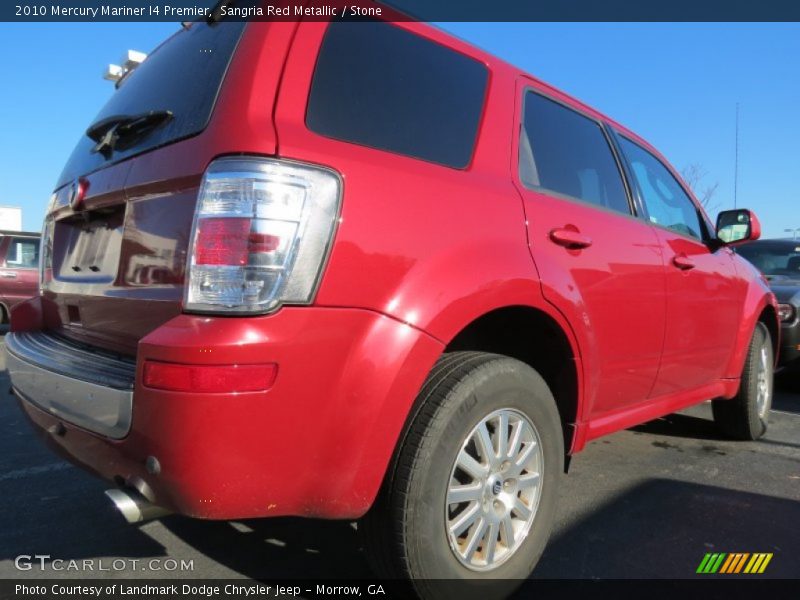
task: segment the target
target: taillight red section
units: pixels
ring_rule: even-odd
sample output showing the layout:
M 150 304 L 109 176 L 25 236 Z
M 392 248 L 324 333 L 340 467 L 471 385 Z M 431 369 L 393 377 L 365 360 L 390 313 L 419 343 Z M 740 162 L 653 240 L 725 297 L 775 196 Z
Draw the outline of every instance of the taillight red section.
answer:
M 152 361 L 146 361 L 144 365 L 143 382 L 146 387 L 171 391 L 203 393 L 228 393 L 266 391 L 273 385 L 277 374 L 277 365 L 273 363 L 253 365 L 190 365 Z
M 196 254 L 195 262 L 199 265 L 219 265 L 242 266 L 247 264 L 248 256 L 248 248 L 251 224 L 251 218 L 204 218 L 199 220 L 197 225 Z

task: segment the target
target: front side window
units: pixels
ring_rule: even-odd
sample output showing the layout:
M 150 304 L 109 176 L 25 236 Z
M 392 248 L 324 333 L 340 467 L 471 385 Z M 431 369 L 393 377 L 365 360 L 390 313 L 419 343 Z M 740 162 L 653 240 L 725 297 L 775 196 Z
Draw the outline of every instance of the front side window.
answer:
M 608 141 L 599 123 L 565 106 L 533 92 L 526 92 L 523 129 L 520 141 L 519 164 L 520 179 L 526 187 L 548 190 L 622 213 L 631 214 L 625 189 L 619 169 Z
M 408 156 L 459 169 L 467 167 L 472 157 L 485 98 L 488 75 L 486 66 L 469 57 L 389 23 L 369 21 L 331 23 L 326 32 L 314 72 L 305 121 L 309 129 L 323 136 Z
M 13 268 L 38 268 L 39 241 L 30 239 L 12 238 L 9 244 L 8 250 L 6 254 L 6 267 Z
M 628 160 L 641 193 L 644 204 L 651 222 L 690 237 L 701 239 L 703 230 L 697 207 L 670 172 L 656 157 L 638 145 L 621 136 L 620 141 L 623 152 Z

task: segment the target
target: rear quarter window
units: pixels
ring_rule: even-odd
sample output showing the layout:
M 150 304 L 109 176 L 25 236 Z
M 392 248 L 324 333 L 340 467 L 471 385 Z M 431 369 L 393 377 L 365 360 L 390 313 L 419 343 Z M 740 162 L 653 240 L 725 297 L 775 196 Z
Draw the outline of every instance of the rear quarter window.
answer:
M 404 155 L 455 168 L 466 168 L 472 157 L 485 97 L 488 75 L 486 66 L 471 58 L 393 25 L 378 21 L 332 22 L 325 34 L 312 81 L 306 117 L 307 128 L 323 136 Z

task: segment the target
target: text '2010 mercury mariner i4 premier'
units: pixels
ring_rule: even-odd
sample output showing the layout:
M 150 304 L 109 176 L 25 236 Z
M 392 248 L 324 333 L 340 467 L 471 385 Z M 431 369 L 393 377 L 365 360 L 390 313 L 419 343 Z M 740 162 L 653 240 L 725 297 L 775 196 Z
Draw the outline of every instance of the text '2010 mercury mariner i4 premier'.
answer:
M 481 581 L 483 594 L 504 596 L 533 570 L 549 535 L 561 475 L 570 456 L 601 436 L 713 398 L 713 417 L 730 437 L 756 440 L 766 428 L 779 330 L 776 302 L 762 276 L 730 247 L 761 235 L 758 221 L 749 210 L 723 211 L 715 227 L 665 159 L 640 137 L 584 104 L 438 29 L 419 23 L 368 20 L 356 22 L 196 22 L 177 32 L 123 79 L 66 163 L 45 218 L 38 296 L 16 307 L 6 342 L 12 388 L 34 427 L 58 452 L 118 486 L 111 494 L 131 520 L 146 518 L 156 507 L 200 519 L 236 519 L 286 515 L 358 521 L 368 555 L 380 575 L 406 580 L 414 594 L 431 597 L 434 579 Z

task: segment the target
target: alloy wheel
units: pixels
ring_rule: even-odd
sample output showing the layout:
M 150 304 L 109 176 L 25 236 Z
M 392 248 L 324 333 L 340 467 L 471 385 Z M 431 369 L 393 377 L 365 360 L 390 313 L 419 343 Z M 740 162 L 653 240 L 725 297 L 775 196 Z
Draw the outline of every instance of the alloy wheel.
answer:
M 445 510 L 445 520 L 450 547 L 460 562 L 467 568 L 477 571 L 493 570 L 511 558 L 528 536 L 535 518 L 541 494 L 541 484 L 544 465 L 540 437 L 533 423 L 522 413 L 513 409 L 501 409 L 491 413 L 479 422 L 465 438 L 454 462 L 448 486 Z

